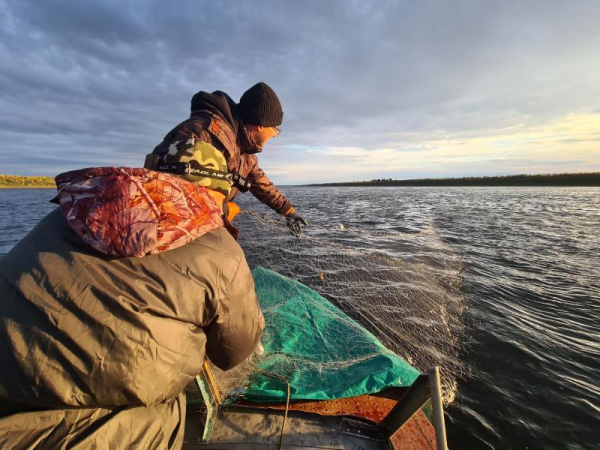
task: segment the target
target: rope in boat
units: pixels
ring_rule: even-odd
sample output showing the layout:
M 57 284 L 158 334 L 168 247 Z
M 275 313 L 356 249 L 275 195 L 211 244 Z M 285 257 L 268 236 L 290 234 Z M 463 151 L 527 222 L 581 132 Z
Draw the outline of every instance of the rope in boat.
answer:
M 284 414 L 284 419 L 282 425 L 280 436 L 279 449 L 283 449 L 283 442 L 286 424 L 288 415 L 290 398 L 291 396 L 291 389 L 288 380 L 284 377 L 272 372 L 268 372 L 263 370 L 258 369 L 257 372 L 262 374 L 270 378 L 285 382 L 287 387 L 286 400 L 286 406 Z

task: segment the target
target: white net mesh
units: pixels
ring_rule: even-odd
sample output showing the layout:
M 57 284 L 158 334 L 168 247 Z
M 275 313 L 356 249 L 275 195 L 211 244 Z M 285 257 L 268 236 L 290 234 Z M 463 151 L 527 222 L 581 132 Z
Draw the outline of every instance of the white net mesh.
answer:
M 374 335 L 388 348 L 422 372 L 436 365 L 440 366 L 446 403 L 452 401 L 458 380 L 467 370 L 459 357 L 464 327 L 462 320 L 465 299 L 460 291 L 462 264 L 450 247 L 443 242 L 432 227 L 418 234 L 348 228 L 342 225 L 323 227 L 313 225 L 299 238 L 290 235 L 283 221 L 276 221 L 270 216 L 244 210 L 236 220 L 236 225 L 242 230 L 240 241 L 251 267 L 261 266 L 301 282 L 325 297 Z M 256 369 L 257 356 L 227 374 L 214 370 L 221 390 L 230 394 L 240 392 L 249 382 L 249 374 Z M 286 359 L 278 368 L 279 373 L 292 370 L 331 370 L 324 364 L 314 368 L 318 362 L 292 361 Z M 335 368 L 340 371 L 355 361 L 340 361 Z M 262 362 L 271 357 L 273 366 L 277 366 L 276 355 L 259 356 Z M 351 347 L 353 343 L 348 341 L 349 354 L 353 354 Z M 332 335 L 325 339 L 340 339 Z M 278 325 L 267 323 L 267 327 Z

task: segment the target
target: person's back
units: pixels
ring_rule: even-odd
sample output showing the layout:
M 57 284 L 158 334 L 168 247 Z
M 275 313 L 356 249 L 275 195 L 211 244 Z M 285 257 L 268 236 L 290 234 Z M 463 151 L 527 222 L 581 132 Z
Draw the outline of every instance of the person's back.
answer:
M 64 175 L 59 196 L 61 207 L 49 215 L 0 262 L 0 357 L 4 368 L 0 372 L 1 415 L 13 414 L 0 420 L 0 445 L 25 448 L 45 442 L 41 436 L 53 436 L 55 445 L 78 441 L 114 443 L 123 439 L 111 431 L 115 427 L 89 426 L 96 420 L 107 422 L 106 415 L 121 414 L 115 420 L 120 428 L 124 410 L 130 411 L 126 419 L 131 436 L 151 434 L 149 425 L 174 449 L 181 440 L 181 391 L 201 370 L 205 354 L 219 367 L 227 370 L 249 356 L 260 339 L 263 323 L 251 275 L 241 249 L 222 224 L 221 209 L 208 190 L 172 176 L 140 169 L 105 168 Z

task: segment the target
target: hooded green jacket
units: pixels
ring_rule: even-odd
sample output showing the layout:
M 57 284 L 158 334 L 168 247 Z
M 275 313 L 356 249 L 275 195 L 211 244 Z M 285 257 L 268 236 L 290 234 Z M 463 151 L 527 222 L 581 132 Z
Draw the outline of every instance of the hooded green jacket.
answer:
M 240 363 L 251 354 L 261 337 L 264 321 L 258 305 L 252 276 L 241 248 L 226 229 L 220 226 L 177 248 L 141 257 L 126 257 L 103 254 L 86 243 L 62 215 L 82 209 L 69 194 L 69 200 L 47 216 L 0 261 L 0 416 L 0 448 L 30 448 L 34 436 L 53 435 L 61 444 L 85 437 L 87 433 L 98 433 L 98 426 L 92 426 L 93 419 L 117 414 L 132 408 L 139 412 L 120 421 L 122 416 L 113 417 L 114 424 L 98 438 L 107 442 L 122 440 L 122 426 L 140 435 L 153 422 L 157 431 L 168 424 L 177 433 L 183 433 L 180 396 L 184 388 L 201 371 L 205 355 L 218 367 L 226 370 Z M 120 229 L 120 235 L 129 232 L 135 240 L 135 232 Z M 169 440 L 173 437 L 166 433 L 160 439 Z M 140 224 L 128 220 L 136 230 Z M 109 221 L 112 227 L 121 218 Z

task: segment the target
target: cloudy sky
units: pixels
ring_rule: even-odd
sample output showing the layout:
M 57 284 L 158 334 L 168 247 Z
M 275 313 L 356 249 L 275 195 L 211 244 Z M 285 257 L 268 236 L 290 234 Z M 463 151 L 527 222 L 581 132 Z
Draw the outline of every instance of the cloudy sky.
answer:
M 253 84 L 264 80 L 279 94 L 285 113 L 282 135 L 268 143 L 260 157 L 261 166 L 277 184 L 357 180 L 600 171 L 600 1 L 523 1 L 394 1 L 378 0 L 258 1 L 52 1 L 0 0 L 0 174 L 51 175 L 76 168 L 106 165 L 137 166 L 171 128 L 189 115 L 189 100 L 196 91 L 223 90 L 236 99 Z

